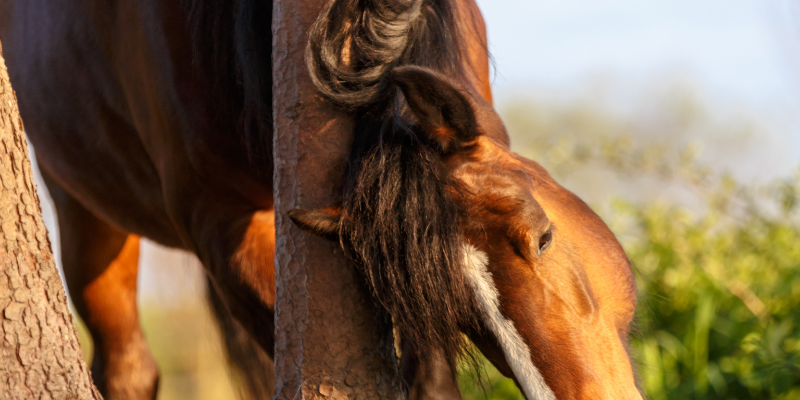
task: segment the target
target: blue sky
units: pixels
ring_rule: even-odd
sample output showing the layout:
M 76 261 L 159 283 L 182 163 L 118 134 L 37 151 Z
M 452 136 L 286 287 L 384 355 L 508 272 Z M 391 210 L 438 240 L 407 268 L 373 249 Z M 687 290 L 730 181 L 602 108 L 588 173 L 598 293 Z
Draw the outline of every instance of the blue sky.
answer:
M 754 166 L 751 176 L 785 176 L 800 164 L 800 0 L 477 0 L 485 19 L 495 67 L 493 86 L 498 107 L 523 95 L 531 95 L 540 99 L 555 95 L 559 99 L 579 94 L 599 78 L 628 92 L 644 91 L 658 81 L 670 77 L 680 77 L 692 84 L 711 110 L 734 115 L 744 110 L 759 120 L 767 134 L 758 149 L 753 149 L 749 162 L 745 161 L 744 170 Z
M 714 94 L 756 103 L 789 102 L 798 92 L 789 54 L 792 47 L 786 30 L 791 27 L 786 18 L 789 0 L 478 0 L 488 26 L 490 47 L 497 67 L 495 89 L 500 96 L 521 87 L 574 87 L 591 75 L 601 73 L 624 77 L 633 80 L 643 80 L 670 71 L 678 71 L 690 75 L 706 89 Z M 800 30 L 795 39 L 800 43 Z

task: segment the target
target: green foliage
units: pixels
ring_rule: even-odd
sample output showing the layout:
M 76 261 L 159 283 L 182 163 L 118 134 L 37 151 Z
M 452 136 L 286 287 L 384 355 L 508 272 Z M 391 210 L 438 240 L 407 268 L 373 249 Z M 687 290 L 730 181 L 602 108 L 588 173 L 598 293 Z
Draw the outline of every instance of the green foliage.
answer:
M 744 210 L 734 211 L 728 202 L 710 196 L 703 217 L 695 217 L 684 208 L 660 205 L 638 206 L 622 201 L 615 202 L 615 211 L 628 217 L 640 233 L 626 243 L 626 249 L 635 266 L 640 294 L 638 337 L 633 339 L 634 355 L 639 361 L 643 385 L 652 399 L 703 398 L 748 399 L 796 399 L 800 392 L 800 329 L 795 323 L 800 319 L 800 226 L 795 219 L 800 182 L 799 173 L 797 179 L 781 182 L 771 197 L 746 197 Z M 748 194 L 752 192 L 741 188 L 737 193 Z

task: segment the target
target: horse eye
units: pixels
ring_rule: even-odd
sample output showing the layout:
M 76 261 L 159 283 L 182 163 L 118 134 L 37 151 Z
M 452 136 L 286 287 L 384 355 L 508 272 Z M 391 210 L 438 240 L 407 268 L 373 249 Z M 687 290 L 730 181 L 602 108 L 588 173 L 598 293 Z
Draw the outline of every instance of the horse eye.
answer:
M 548 229 L 540 238 L 539 243 L 539 251 L 540 253 L 551 243 L 552 239 L 552 229 Z

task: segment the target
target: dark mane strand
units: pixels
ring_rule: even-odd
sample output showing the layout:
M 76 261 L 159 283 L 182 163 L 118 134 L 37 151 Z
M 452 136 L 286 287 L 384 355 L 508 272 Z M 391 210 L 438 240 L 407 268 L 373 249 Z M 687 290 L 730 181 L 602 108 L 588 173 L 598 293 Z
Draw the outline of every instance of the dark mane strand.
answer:
M 457 11 L 454 2 L 446 0 L 334 0 L 326 5 L 311 28 L 306 53 L 307 68 L 317 90 L 329 100 L 352 111 L 365 110 L 379 103 L 391 93 L 387 75 L 393 67 L 405 65 L 416 65 L 430 68 L 451 77 L 463 78 L 464 74 L 462 28 L 456 22 Z
M 339 233 L 342 242 L 366 280 L 375 298 L 391 316 L 403 340 L 411 341 L 422 358 L 441 350 L 455 373 L 457 360 L 464 350 L 462 330 L 476 328 L 476 305 L 463 272 L 464 242 L 461 226 L 462 210 L 450 195 L 457 185 L 449 176 L 442 161 L 441 150 L 420 130 L 401 92 L 388 76 L 393 68 L 406 65 L 424 66 L 456 82 L 467 82 L 468 73 L 462 29 L 473 28 L 459 26 L 457 3 L 452 0 L 332 0 L 322 11 L 309 32 L 306 60 L 311 77 L 318 91 L 327 99 L 351 112 L 357 122 L 343 190 L 343 207 Z M 468 15 L 460 21 L 477 21 Z
M 344 199 L 340 230 L 343 245 L 365 278 L 375 299 L 389 312 L 403 340 L 409 340 L 416 347 L 422 359 L 440 348 L 454 371 L 456 362 L 464 347 L 462 329 L 475 326 L 476 307 L 462 270 L 464 242 L 460 226 L 463 211 L 450 195 L 451 190 L 460 190 L 448 176 L 436 146 L 406 126 L 387 120 L 365 118 L 360 121 L 357 132 L 381 132 L 381 135 L 359 135 L 354 146 L 344 189 Z

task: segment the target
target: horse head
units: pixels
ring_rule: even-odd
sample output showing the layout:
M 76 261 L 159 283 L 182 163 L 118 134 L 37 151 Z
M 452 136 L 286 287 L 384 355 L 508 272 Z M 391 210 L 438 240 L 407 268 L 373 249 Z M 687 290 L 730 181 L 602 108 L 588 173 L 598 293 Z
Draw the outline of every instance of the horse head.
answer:
M 345 204 L 321 210 L 294 209 L 289 215 L 300 228 L 340 241 L 361 267 L 378 301 L 388 308 L 401 333 L 426 342 L 425 334 L 436 336 L 439 329 L 410 324 L 443 325 L 439 319 L 450 318 L 502 373 L 514 379 L 529 399 L 640 399 L 627 349 L 629 328 L 636 305 L 636 290 L 628 258 L 610 230 L 584 202 L 554 181 L 540 165 L 508 150 L 503 123 L 490 105 L 440 75 L 423 67 L 396 67 L 389 76 L 402 93 L 413 122 L 396 136 L 419 137 L 399 145 L 427 155 L 416 158 L 400 154 L 398 170 L 385 169 L 391 163 L 377 156 L 392 146 L 386 137 L 372 144 L 373 152 L 355 150 L 351 163 L 353 177 L 345 186 Z M 433 178 L 444 182 L 441 198 L 435 189 L 424 189 L 428 182 L 414 182 L 393 176 L 426 167 Z M 426 251 L 443 253 L 443 270 L 417 266 L 435 256 Z M 420 347 L 448 345 L 446 341 L 423 343 Z M 400 192 L 417 190 L 424 194 L 404 197 Z M 429 310 L 414 309 L 415 301 L 430 306 Z M 452 207 L 417 202 L 452 203 Z M 363 184 L 371 179 L 384 182 L 376 185 Z M 430 166 L 424 166 L 430 157 L 438 159 Z M 364 250 L 365 244 L 383 249 Z M 418 293 L 427 290 L 455 293 Z M 412 236 L 399 239 L 378 236 Z M 423 281 L 421 285 L 403 281 Z

